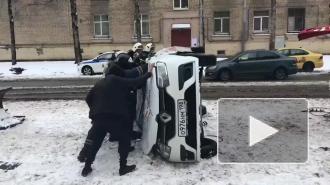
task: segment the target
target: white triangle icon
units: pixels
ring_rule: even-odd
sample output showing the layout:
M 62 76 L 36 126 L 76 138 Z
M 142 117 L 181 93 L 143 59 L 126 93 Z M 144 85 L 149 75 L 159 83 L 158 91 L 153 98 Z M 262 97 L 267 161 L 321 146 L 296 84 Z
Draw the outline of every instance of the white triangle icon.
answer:
M 271 136 L 280 131 L 270 126 L 255 118 L 251 116 L 249 116 L 249 145 L 250 147 Z

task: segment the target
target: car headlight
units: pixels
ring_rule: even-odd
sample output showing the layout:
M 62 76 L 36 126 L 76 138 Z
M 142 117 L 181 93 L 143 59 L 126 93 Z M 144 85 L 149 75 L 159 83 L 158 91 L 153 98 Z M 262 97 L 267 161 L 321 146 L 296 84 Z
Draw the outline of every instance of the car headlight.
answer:
M 211 66 L 206 69 L 208 70 L 215 70 L 217 68 L 216 64 L 215 66 Z
M 169 86 L 169 79 L 167 70 L 166 65 L 165 63 L 161 62 L 157 62 L 156 65 L 156 69 L 157 75 L 156 73 L 157 79 L 157 86 L 160 88 L 165 88 Z

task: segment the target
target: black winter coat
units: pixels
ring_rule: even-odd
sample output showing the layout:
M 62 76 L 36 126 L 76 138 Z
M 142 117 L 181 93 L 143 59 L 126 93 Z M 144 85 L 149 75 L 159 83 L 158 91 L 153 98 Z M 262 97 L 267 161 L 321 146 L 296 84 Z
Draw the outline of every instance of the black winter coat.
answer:
M 130 116 L 131 112 L 130 112 L 132 104 L 130 96 L 130 92 L 143 86 L 148 78 L 151 77 L 151 73 L 147 73 L 142 76 L 137 78 L 125 78 L 113 75 L 109 75 L 105 78 L 98 81 L 88 94 L 86 98 L 86 101 L 90 109 L 89 117 L 92 119 L 99 118 L 106 118 L 110 114 L 121 116 Z

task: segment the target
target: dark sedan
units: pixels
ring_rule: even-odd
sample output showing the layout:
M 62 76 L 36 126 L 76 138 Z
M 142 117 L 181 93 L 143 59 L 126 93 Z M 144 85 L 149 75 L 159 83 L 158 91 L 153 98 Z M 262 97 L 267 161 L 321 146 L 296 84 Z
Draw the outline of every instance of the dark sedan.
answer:
M 233 79 L 253 78 L 258 77 L 269 78 L 269 77 L 273 78 L 277 80 L 283 80 L 287 78 L 290 74 L 296 74 L 298 70 L 297 68 L 296 59 L 290 58 L 286 56 L 280 54 L 274 51 L 260 50 L 254 50 L 252 51 L 246 51 L 241 53 L 230 59 L 225 60 L 217 62 L 216 66 L 211 66 L 206 68 L 205 75 L 206 79 L 211 79 L 216 80 L 227 81 Z

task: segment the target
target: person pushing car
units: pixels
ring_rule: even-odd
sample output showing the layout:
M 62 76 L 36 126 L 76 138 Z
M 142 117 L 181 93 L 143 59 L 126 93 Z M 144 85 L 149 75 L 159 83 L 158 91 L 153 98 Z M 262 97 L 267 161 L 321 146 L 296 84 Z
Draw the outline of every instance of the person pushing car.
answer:
M 92 120 L 93 123 L 91 128 L 88 133 L 89 137 L 89 146 L 86 152 L 86 156 L 85 165 L 82 171 L 82 176 L 86 176 L 92 172 L 91 166 L 99 149 L 101 146 L 107 132 L 119 139 L 119 145 L 118 150 L 120 157 L 120 165 L 119 174 L 124 175 L 135 170 L 136 166 L 134 165 L 127 165 L 127 159 L 130 148 L 131 132 L 130 127 L 130 119 L 128 118 L 130 107 L 130 103 L 128 98 L 131 89 L 137 89 L 143 86 L 146 82 L 148 78 L 152 76 L 153 63 L 149 65 L 147 73 L 137 78 L 129 78 L 125 77 L 125 71 L 116 64 L 112 62 L 109 67 L 108 74 L 105 78 L 98 81 L 88 94 L 86 98 L 86 101 L 90 109 L 89 116 Z

